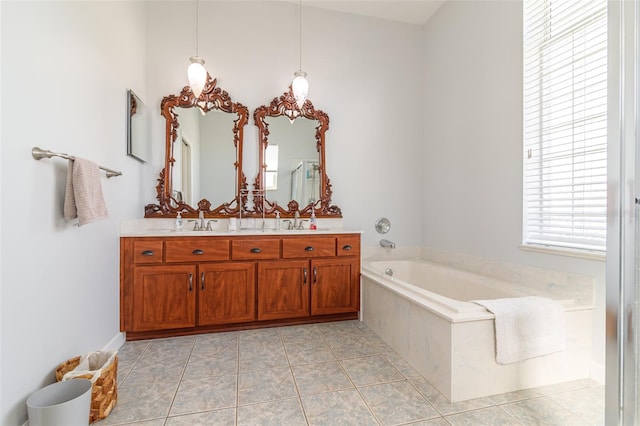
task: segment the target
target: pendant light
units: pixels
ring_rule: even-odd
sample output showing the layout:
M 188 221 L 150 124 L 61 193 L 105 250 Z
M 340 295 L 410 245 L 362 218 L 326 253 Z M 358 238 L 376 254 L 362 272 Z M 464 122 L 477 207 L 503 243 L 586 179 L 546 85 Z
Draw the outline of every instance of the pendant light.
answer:
M 308 96 L 309 83 L 306 79 L 307 73 L 303 71 L 301 66 L 302 58 L 302 0 L 300 0 L 299 3 L 299 70 L 294 73 L 294 79 L 292 83 L 292 91 L 298 108 L 301 109 Z
M 200 97 L 206 83 L 207 76 L 207 72 L 204 66 L 205 61 L 198 56 L 199 22 L 199 5 L 198 0 L 196 0 L 196 55 L 190 57 L 190 64 L 187 71 L 189 84 L 196 99 Z

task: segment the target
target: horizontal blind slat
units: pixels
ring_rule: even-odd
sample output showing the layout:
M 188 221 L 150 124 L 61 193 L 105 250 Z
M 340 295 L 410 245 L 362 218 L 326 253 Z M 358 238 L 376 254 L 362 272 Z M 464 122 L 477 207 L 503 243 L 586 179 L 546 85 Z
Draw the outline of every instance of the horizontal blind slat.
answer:
M 524 15 L 523 64 L 523 128 L 525 153 L 523 168 L 525 243 L 529 243 L 602 250 L 606 247 L 606 221 L 607 53 L 607 0 L 525 0 L 523 5 Z

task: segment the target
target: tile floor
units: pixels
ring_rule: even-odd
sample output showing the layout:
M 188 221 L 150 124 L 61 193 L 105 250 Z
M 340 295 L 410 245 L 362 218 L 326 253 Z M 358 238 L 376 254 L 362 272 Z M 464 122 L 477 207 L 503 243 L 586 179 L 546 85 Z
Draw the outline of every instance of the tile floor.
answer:
M 127 342 L 119 351 L 118 382 L 119 397 L 116 409 L 98 425 L 174 426 L 215 425 L 455 425 L 604 425 L 604 387 L 589 379 L 451 404 L 434 388 L 360 321 L 347 321 L 131 342 Z

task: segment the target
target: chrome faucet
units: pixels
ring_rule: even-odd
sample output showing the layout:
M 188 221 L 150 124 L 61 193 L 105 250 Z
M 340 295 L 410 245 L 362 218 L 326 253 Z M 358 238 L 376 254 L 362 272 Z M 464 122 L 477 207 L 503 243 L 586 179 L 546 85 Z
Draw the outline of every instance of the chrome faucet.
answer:
M 390 241 L 386 239 L 381 239 L 380 242 L 380 246 L 383 247 L 388 248 L 395 249 L 395 243 Z
M 200 210 L 202 211 L 199 211 L 199 229 L 201 230 L 205 230 L 206 227 L 205 222 L 204 215 L 204 211 Z
M 206 230 L 209 231 L 213 231 L 212 222 L 217 222 L 217 220 L 215 219 L 211 219 L 207 221 Z
M 293 230 L 294 229 L 299 229 L 300 223 L 299 224 L 300 214 L 298 210 L 296 210 L 294 214 Z

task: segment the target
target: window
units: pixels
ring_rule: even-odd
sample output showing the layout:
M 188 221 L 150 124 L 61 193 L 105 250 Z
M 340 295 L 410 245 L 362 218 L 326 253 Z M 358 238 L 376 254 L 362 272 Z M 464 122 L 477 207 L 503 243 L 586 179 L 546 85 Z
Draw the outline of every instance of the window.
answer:
M 265 190 L 277 190 L 278 161 L 278 145 L 267 145 L 265 156 L 266 167 L 265 178 Z
M 524 0 L 524 107 L 523 111 L 524 137 L 524 244 L 604 251 L 606 246 L 606 192 L 607 70 L 607 0 Z

